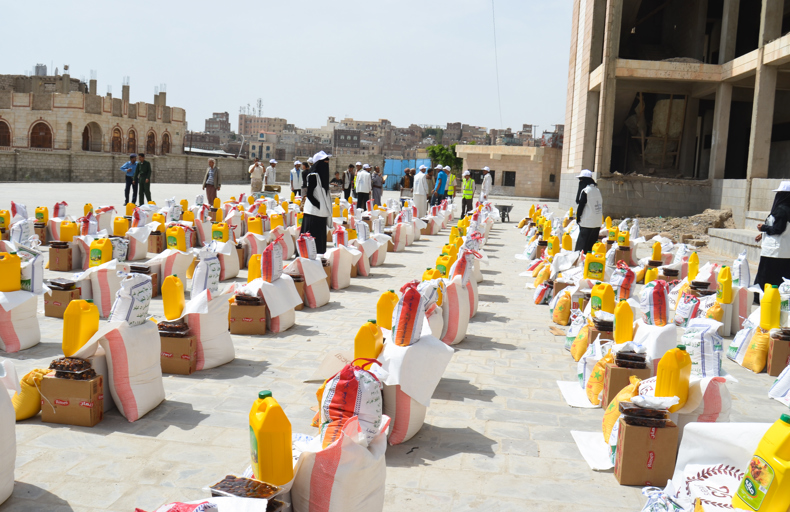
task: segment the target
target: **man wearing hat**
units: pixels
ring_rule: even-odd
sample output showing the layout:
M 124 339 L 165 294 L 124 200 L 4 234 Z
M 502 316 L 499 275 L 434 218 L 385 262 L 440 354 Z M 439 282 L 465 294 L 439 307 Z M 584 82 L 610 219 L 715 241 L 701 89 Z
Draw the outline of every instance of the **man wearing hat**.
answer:
M 292 192 L 296 194 L 301 195 L 301 185 L 302 181 L 301 176 L 301 163 L 299 160 L 295 160 L 293 169 L 290 172 L 290 187 Z
M 276 169 L 277 161 L 274 159 L 270 159 L 270 166 L 266 168 L 264 179 L 264 185 L 274 185 L 276 181 Z
M 602 196 L 590 170 L 583 170 L 577 177 L 579 180 L 579 186 L 576 197 L 577 209 L 577 222 L 580 229 L 575 248 L 576 251 L 582 251 L 586 253 L 592 252 L 594 244 L 598 241 L 598 237 L 603 219 L 603 211 Z
M 367 202 L 370 198 L 372 187 L 370 171 L 370 167 L 368 164 L 364 164 L 361 170 L 357 173 L 356 180 L 357 202 L 357 208 L 367 209 Z
M 347 170 L 343 174 L 343 191 L 344 199 L 349 200 L 355 179 L 355 167 L 353 164 L 349 164 Z
M 483 169 L 484 174 L 481 186 L 480 201 L 481 203 L 489 200 L 489 195 L 491 190 L 492 184 L 492 180 L 489 167 L 485 166 Z
M 332 225 L 332 208 L 329 193 L 329 159 L 332 155 L 327 155 L 323 150 L 313 156 L 314 163 L 306 177 L 306 188 L 303 219 L 300 233 L 310 234 L 315 240 L 316 250 L 320 255 L 326 252 L 327 232 L 328 227 Z
M 259 158 L 255 158 L 253 164 L 249 167 L 248 172 L 250 174 L 251 194 L 258 193 L 262 192 L 263 180 L 262 182 L 264 168 L 260 162 Z
M 126 182 L 125 189 L 125 200 L 124 204 L 132 203 L 136 203 L 137 191 L 137 185 L 134 180 L 134 177 L 137 159 L 137 154 L 131 154 L 129 160 L 119 168 L 125 173 Z M 130 187 L 132 191 L 132 198 L 129 202 L 129 197 Z
M 462 185 L 462 212 L 461 216 L 464 217 L 473 210 L 473 200 L 475 189 L 475 182 L 471 177 L 470 170 L 464 170 L 462 176 L 463 176 Z
M 418 210 L 418 217 L 421 218 L 425 217 L 427 210 L 427 205 L 428 195 L 431 190 L 428 182 L 427 169 L 425 165 L 420 165 L 420 172 L 414 177 L 413 201 Z
M 456 178 L 452 171 L 451 166 L 445 166 L 444 170 L 447 176 L 447 184 L 445 197 L 449 199 L 449 203 L 452 204 L 455 194 L 455 188 Z
M 782 181 L 779 187 L 772 191 L 776 193 L 772 207 L 764 223 L 758 224 L 757 228 L 761 233 L 756 237 L 756 241 L 761 243 L 761 255 L 758 269 L 754 284 L 764 289 L 765 285 L 783 285 L 783 279 L 790 279 L 790 230 L 788 224 L 790 220 L 790 181 Z
M 441 203 L 445 196 L 447 180 L 447 175 L 441 165 L 437 165 L 436 170 L 436 179 L 431 199 L 431 205 L 437 205 Z

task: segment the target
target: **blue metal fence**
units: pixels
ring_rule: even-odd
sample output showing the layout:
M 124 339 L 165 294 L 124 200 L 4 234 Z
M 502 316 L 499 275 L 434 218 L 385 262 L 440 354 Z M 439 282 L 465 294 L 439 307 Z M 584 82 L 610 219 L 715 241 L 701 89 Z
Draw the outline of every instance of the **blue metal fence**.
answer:
M 389 159 L 385 159 L 384 170 L 384 174 L 387 178 L 385 182 L 385 189 L 390 190 L 397 190 L 398 186 L 406 168 L 417 168 L 421 165 L 431 166 L 431 162 L 430 159 L 405 160 Z

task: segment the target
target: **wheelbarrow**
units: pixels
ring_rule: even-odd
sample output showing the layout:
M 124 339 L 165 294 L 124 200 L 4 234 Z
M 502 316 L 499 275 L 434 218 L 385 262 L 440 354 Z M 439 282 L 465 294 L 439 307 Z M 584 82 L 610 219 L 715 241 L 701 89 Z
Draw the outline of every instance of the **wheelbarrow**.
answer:
M 509 215 L 512 209 L 513 209 L 513 205 L 503 205 L 497 204 L 496 207 L 499 210 L 501 219 L 504 222 L 509 222 Z

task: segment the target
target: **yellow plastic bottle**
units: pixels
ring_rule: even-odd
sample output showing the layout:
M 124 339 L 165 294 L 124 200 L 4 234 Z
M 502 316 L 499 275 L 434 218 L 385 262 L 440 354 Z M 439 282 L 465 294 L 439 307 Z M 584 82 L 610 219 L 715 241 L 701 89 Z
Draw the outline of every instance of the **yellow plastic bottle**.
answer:
M 304 215 L 303 212 L 298 212 L 296 217 L 297 219 L 297 227 L 301 227 L 302 226 L 303 218 Z
M 603 280 L 605 276 L 605 255 L 594 253 L 589 253 L 585 255 L 584 274 L 585 279 Z
M 189 206 L 188 201 L 187 199 L 182 199 L 179 203 L 182 209 L 182 212 L 185 212 L 189 210 Z
M 341 210 L 338 202 L 333 205 L 333 211 L 332 216 L 335 218 L 339 218 L 341 215 Z
M 619 231 L 617 238 L 617 240 L 618 246 L 625 247 L 630 247 L 630 232 L 628 231 Z
M 155 201 L 151 201 L 153 200 L 147 202 L 149 203 L 146 204 L 153 205 L 155 206 L 156 205 Z
M 781 299 L 778 290 L 778 286 L 766 284 L 764 294 L 761 301 L 760 308 L 760 327 L 764 330 L 768 330 L 780 327 L 781 303 Z
M 181 226 L 175 225 L 167 228 L 166 232 L 167 248 L 170 249 L 175 249 L 179 251 L 186 252 L 187 248 L 186 239 L 186 230 Z
M 607 216 L 605 220 L 605 225 L 606 229 L 610 229 L 612 225 L 612 220 L 610 216 Z
M 274 197 L 275 202 L 278 203 L 280 202 L 279 195 L 277 194 L 275 194 Z
M 163 214 L 159 213 L 154 213 L 151 221 L 161 223 L 156 227 L 155 232 L 161 232 L 165 230 L 166 217 Z
M 113 223 L 113 236 L 124 237 L 129 229 L 129 221 L 124 217 L 119 216 L 114 218 Z
M 698 254 L 695 252 L 689 256 L 688 265 L 688 280 L 689 282 L 693 281 L 696 277 L 698 273 L 699 269 L 699 259 Z
M 89 262 L 89 267 L 94 267 L 99 266 L 112 260 L 112 256 L 113 250 L 111 241 L 107 238 L 102 238 L 93 240 L 90 245 Z
M 68 221 L 62 221 L 60 229 L 60 240 L 66 242 L 72 242 L 74 237 L 79 235 L 79 228 L 76 223 Z
M 732 280 L 730 267 L 724 265 L 719 272 L 717 281 L 718 281 L 717 295 L 716 300 L 721 304 L 728 304 L 732 303 Z
M 535 212 L 535 206 L 533 203 L 530 207 L 528 215 L 530 218 L 533 217 L 533 216 Z
M 258 214 L 262 216 L 267 215 L 267 205 L 264 203 L 260 203 L 258 207 Z
M 610 227 L 608 230 L 608 241 L 614 243 L 618 238 L 619 232 L 617 228 L 615 227 Z
M 0 228 L 7 229 L 10 227 L 11 217 L 10 212 L 7 210 L 0 210 Z
M 248 204 L 250 205 L 254 204 L 255 199 L 254 196 L 250 195 L 247 199 Z
M 354 359 L 362 358 L 377 359 L 383 348 L 383 334 L 375 319 L 371 319 L 361 326 L 354 339 Z
M 380 328 L 388 330 L 392 329 L 392 318 L 394 310 L 399 301 L 398 295 L 393 290 L 389 290 L 381 295 L 377 303 L 376 323 Z
M 63 352 L 66 357 L 70 357 L 78 351 L 99 329 L 99 313 L 98 309 L 91 301 L 85 300 L 73 300 L 68 305 L 64 313 L 62 346 Z
M 0 252 L 0 292 L 8 292 L 19 291 L 21 288 L 21 260 L 16 253 Z
M 621 344 L 629 341 L 633 341 L 633 329 L 634 317 L 632 308 L 626 299 L 621 299 L 616 306 L 614 312 L 615 317 L 614 324 L 614 340 L 616 344 Z
M 435 268 L 427 268 L 423 274 L 422 279 L 424 281 L 432 280 L 442 278 L 442 272 Z
M 615 311 L 615 295 L 612 286 L 608 283 L 603 283 L 599 282 L 592 288 L 591 301 L 591 310 L 593 314 L 598 311 L 602 311 L 613 314 Z
M 292 429 L 291 424 L 280 405 L 273 397 L 271 391 L 266 390 L 260 392 L 251 409 L 249 419 L 250 425 L 251 461 L 254 477 L 259 480 L 273 485 L 280 486 L 289 483 L 293 478 Z
M 182 212 L 182 220 L 188 222 L 194 222 L 194 213 L 191 211 L 187 210 Z
M 605 255 L 607 251 L 607 245 L 603 243 L 599 242 L 598 242 L 594 244 L 593 248 L 593 252 L 598 255 L 603 255 L 605 258 Z
M 238 201 L 237 200 L 235 196 L 231 196 L 229 201 L 230 203 L 234 203 Z
M 247 224 L 247 231 L 254 234 L 263 235 L 263 231 L 262 218 L 255 216 L 257 217 L 252 217 L 248 219 Z
M 782 415 L 768 430 L 761 440 L 753 457 L 745 471 L 745 475 L 738 489 L 734 494 L 732 504 L 735 509 L 763 512 L 785 512 L 790 509 L 790 415 Z
M 164 278 L 161 289 L 165 317 L 168 320 L 175 320 L 181 316 L 185 305 L 184 290 L 183 282 L 175 275 L 171 275 Z
M 248 273 L 247 282 L 250 282 L 262 276 L 261 261 L 261 254 L 255 254 L 250 257 L 248 264 Z
M 287 201 L 282 201 L 281 206 L 284 212 L 288 212 L 289 210 L 289 206 Z
M 271 230 L 273 230 L 277 227 L 280 226 L 284 226 L 283 218 L 282 215 L 278 214 L 272 214 L 270 217 L 270 222 Z
M 47 223 L 49 219 L 48 214 L 48 209 L 45 205 L 41 207 L 36 207 L 35 212 L 35 218 L 37 223 Z
M 673 413 L 682 408 L 686 403 L 688 399 L 690 377 L 692 365 L 691 359 L 684 345 L 678 345 L 677 347 L 666 352 L 659 362 L 658 367 L 655 395 L 657 397 L 672 397 L 677 396 L 681 401 L 677 404 L 668 410 Z
M 212 239 L 221 242 L 227 242 L 229 238 L 229 226 L 225 223 L 217 223 L 212 226 Z
M 460 234 L 459 230 L 457 226 L 453 226 L 452 228 L 451 226 L 451 232 L 449 238 L 450 242 L 454 244 L 454 240 L 460 236 Z
M 658 269 L 653 267 L 651 267 L 646 270 L 644 279 L 644 283 L 645 285 L 651 282 L 656 280 L 658 277 Z
M 553 256 L 559 253 L 561 249 L 560 242 L 560 238 L 555 235 L 549 237 L 548 242 L 547 251 L 546 251 L 549 256 Z
M 437 257 L 436 264 L 436 268 L 442 275 L 442 277 L 447 277 L 449 271 L 452 264 L 451 260 L 451 256 L 444 253 L 442 253 L 438 259 Z
M 349 241 L 355 239 L 357 239 L 357 233 L 356 229 L 348 229 L 347 232 Z
M 213 208 L 218 209 L 220 209 L 222 204 L 222 203 L 219 197 L 215 197 L 214 201 L 213 202 Z
M 565 233 L 562 238 L 562 249 L 568 251 L 572 251 L 573 249 L 573 241 L 571 236 L 567 233 Z
M 652 255 L 651 259 L 654 261 L 662 261 L 662 250 L 661 245 L 658 241 L 653 244 L 652 251 Z
M 447 244 L 442 247 L 441 252 L 457 258 L 458 254 L 458 248 L 453 244 Z
M 575 208 L 571 207 L 569 209 L 569 218 L 574 218 L 574 209 Z
M 127 203 L 125 207 L 125 216 L 127 216 L 131 217 L 133 214 L 134 210 L 137 206 L 133 203 Z
M 543 226 L 542 232 L 543 234 L 543 240 L 548 240 L 551 236 L 551 223 L 549 222 L 545 222 Z
M 84 206 L 84 216 L 86 216 L 90 213 L 94 211 L 93 206 L 91 203 L 86 203 Z
M 346 208 L 344 208 L 341 213 L 341 216 L 344 218 L 348 218 L 349 216 L 349 210 Z

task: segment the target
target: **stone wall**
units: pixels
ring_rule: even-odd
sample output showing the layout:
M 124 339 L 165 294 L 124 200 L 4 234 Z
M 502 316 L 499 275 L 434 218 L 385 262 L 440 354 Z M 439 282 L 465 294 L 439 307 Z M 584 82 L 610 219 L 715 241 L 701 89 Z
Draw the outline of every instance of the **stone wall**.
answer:
M 465 146 L 456 146 L 457 154 L 464 159 L 463 170 L 479 170 L 488 166 L 494 173 L 492 194 L 551 199 L 558 199 L 560 191 L 560 169 L 562 154 L 561 149 L 514 146 Z M 515 172 L 515 186 L 504 186 L 504 172 Z
M 748 183 L 746 179 L 740 180 L 733 180 L 717 179 L 712 182 L 710 208 L 719 209 L 725 209 L 730 208 L 733 212 L 733 219 L 737 227 L 744 227 L 746 208 L 746 192 Z

